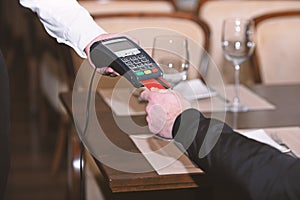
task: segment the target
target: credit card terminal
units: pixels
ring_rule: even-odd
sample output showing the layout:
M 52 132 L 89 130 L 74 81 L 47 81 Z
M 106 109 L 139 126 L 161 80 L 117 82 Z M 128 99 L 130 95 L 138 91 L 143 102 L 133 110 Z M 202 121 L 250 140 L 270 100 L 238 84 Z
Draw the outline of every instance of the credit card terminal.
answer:
M 92 61 L 96 67 L 110 67 L 123 76 L 135 87 L 142 87 L 144 86 L 150 89 L 149 87 L 153 87 L 162 88 L 166 89 L 172 87 L 162 78 L 163 72 L 152 58 L 139 46 L 135 42 L 124 36 L 116 37 L 95 42 L 91 47 L 90 54 Z

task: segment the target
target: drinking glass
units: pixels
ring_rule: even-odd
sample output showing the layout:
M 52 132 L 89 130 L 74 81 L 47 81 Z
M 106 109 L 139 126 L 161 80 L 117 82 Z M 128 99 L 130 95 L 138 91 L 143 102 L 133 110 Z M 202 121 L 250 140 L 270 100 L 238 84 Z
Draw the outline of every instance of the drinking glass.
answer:
M 155 60 L 162 70 L 164 74 L 163 77 L 166 81 L 174 87 L 176 85 L 180 82 L 187 79 L 187 73 L 189 66 L 189 61 L 188 42 L 186 38 L 182 36 L 162 35 L 164 36 L 159 36 L 155 37 L 153 43 L 152 58 Z
M 248 110 L 247 106 L 240 103 L 239 94 L 239 78 L 240 68 L 241 64 L 245 61 L 252 55 L 254 48 L 255 44 L 254 39 L 254 24 L 252 20 L 235 18 L 237 19 L 228 19 L 224 20 L 222 30 L 222 46 L 224 55 L 227 60 L 232 62 L 234 66 L 235 76 L 235 94 L 233 99 L 231 103 L 226 106 L 226 110 L 233 112 L 244 112 Z

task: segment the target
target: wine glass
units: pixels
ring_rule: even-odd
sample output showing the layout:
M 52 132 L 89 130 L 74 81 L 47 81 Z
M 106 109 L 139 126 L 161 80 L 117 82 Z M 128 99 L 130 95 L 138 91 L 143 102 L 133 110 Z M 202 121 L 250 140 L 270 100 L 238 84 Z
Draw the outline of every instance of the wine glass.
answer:
M 237 19 L 228 19 L 224 20 L 222 30 L 222 46 L 224 55 L 227 60 L 232 62 L 234 66 L 235 72 L 235 95 L 232 102 L 226 106 L 226 110 L 233 112 L 244 112 L 248 110 L 247 106 L 240 103 L 239 94 L 239 78 L 240 68 L 241 64 L 247 60 L 252 54 L 254 49 L 255 44 L 254 39 L 254 24 L 252 20 L 236 18 Z
M 162 70 L 164 74 L 163 77 L 166 81 L 174 87 L 180 82 L 187 79 L 187 73 L 189 66 L 189 61 L 188 42 L 186 38 L 182 36 L 168 35 L 161 35 L 163 36 L 158 36 L 154 38 L 153 44 L 152 57 L 155 60 Z

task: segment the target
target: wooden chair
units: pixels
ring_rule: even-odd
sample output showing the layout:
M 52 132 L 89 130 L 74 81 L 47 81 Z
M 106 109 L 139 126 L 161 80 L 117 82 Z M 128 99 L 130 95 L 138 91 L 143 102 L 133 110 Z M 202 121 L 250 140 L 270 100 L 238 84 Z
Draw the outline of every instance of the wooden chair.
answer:
M 221 0 L 208 0 L 203 2 L 199 8 L 198 13 L 199 18 L 206 22 L 209 26 L 211 30 L 211 55 L 213 60 L 218 67 L 220 71 L 223 76 L 224 83 L 233 82 L 234 78 L 234 69 L 232 66 L 232 64 L 225 60 L 222 50 L 221 45 L 221 33 L 222 23 L 225 18 L 241 17 L 244 18 L 252 18 L 260 15 L 269 13 L 277 11 L 294 10 L 300 10 L 300 1 L 275 1 L 266 0 L 260 1 L 244 0 L 246 1 L 239 0 L 235 0 L 231 1 L 227 0 L 219 1 Z M 241 68 L 241 81 L 245 83 L 254 83 L 254 73 L 249 63 L 244 63 Z
M 66 140 L 69 129 L 71 123 L 69 115 L 66 112 L 59 98 L 59 94 L 64 91 L 68 91 L 72 89 L 73 84 L 75 77 L 75 73 L 69 70 L 73 68 L 72 61 L 70 57 L 70 48 L 65 45 L 57 43 L 55 39 L 50 37 L 45 31 L 41 24 L 37 19 L 33 19 L 32 22 L 31 27 L 33 39 L 33 51 L 30 56 L 31 64 L 34 68 L 34 74 L 32 74 L 30 78 L 34 78 L 37 89 L 38 97 L 38 116 L 37 120 L 40 134 L 48 134 L 49 130 L 50 117 L 54 116 L 48 113 L 51 109 L 51 113 L 55 112 L 58 117 L 58 127 L 56 145 L 53 154 L 53 161 L 50 170 L 53 175 L 58 171 L 66 144 Z
M 75 77 L 75 73 L 70 72 L 73 68 L 72 62 L 70 54 L 70 48 L 64 45 L 56 44 L 56 41 L 53 41 L 54 43 L 52 47 L 47 46 L 49 47 L 41 53 L 40 59 L 38 63 L 39 71 L 39 84 L 41 96 L 40 113 L 41 132 L 44 133 L 48 131 L 49 115 L 47 109 L 49 107 L 57 113 L 59 118 L 58 121 L 58 128 L 57 135 L 56 146 L 53 153 L 53 159 L 51 168 L 51 172 L 54 176 L 58 170 L 60 166 L 62 158 L 66 148 L 68 135 L 69 129 L 70 131 L 71 122 L 70 118 L 59 98 L 59 93 L 66 91 L 71 91 L 74 81 Z
M 174 1 L 175 0 L 100 0 L 94 1 L 96 0 L 79 0 L 80 5 L 81 5 L 89 11 L 91 15 L 104 14 L 110 14 L 114 13 L 117 14 L 121 13 L 140 12 L 146 13 L 147 12 L 168 12 L 166 13 L 174 12 L 176 9 L 176 5 Z
M 256 77 L 256 82 L 267 84 L 285 84 L 300 83 L 300 59 L 299 55 L 300 49 L 300 9 L 297 11 L 293 11 L 277 12 L 271 13 L 254 18 L 256 31 L 256 47 L 253 58 Z

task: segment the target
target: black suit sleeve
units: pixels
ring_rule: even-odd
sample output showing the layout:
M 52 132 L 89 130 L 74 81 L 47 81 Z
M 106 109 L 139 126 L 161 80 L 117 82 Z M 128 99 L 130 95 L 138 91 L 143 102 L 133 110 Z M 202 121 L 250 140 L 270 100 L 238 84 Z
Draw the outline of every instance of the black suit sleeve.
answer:
M 173 136 L 176 142 L 180 143 L 186 150 L 191 160 L 195 162 L 199 167 L 203 169 L 210 179 L 215 184 L 230 184 L 237 190 L 242 191 L 246 198 L 258 200 L 271 199 L 269 200 L 280 199 L 282 200 L 287 199 L 300 199 L 300 160 L 282 153 L 276 149 L 269 146 L 247 138 L 235 132 L 227 125 L 219 120 L 206 118 L 198 111 L 194 109 L 190 109 L 183 112 L 176 120 L 173 127 Z

